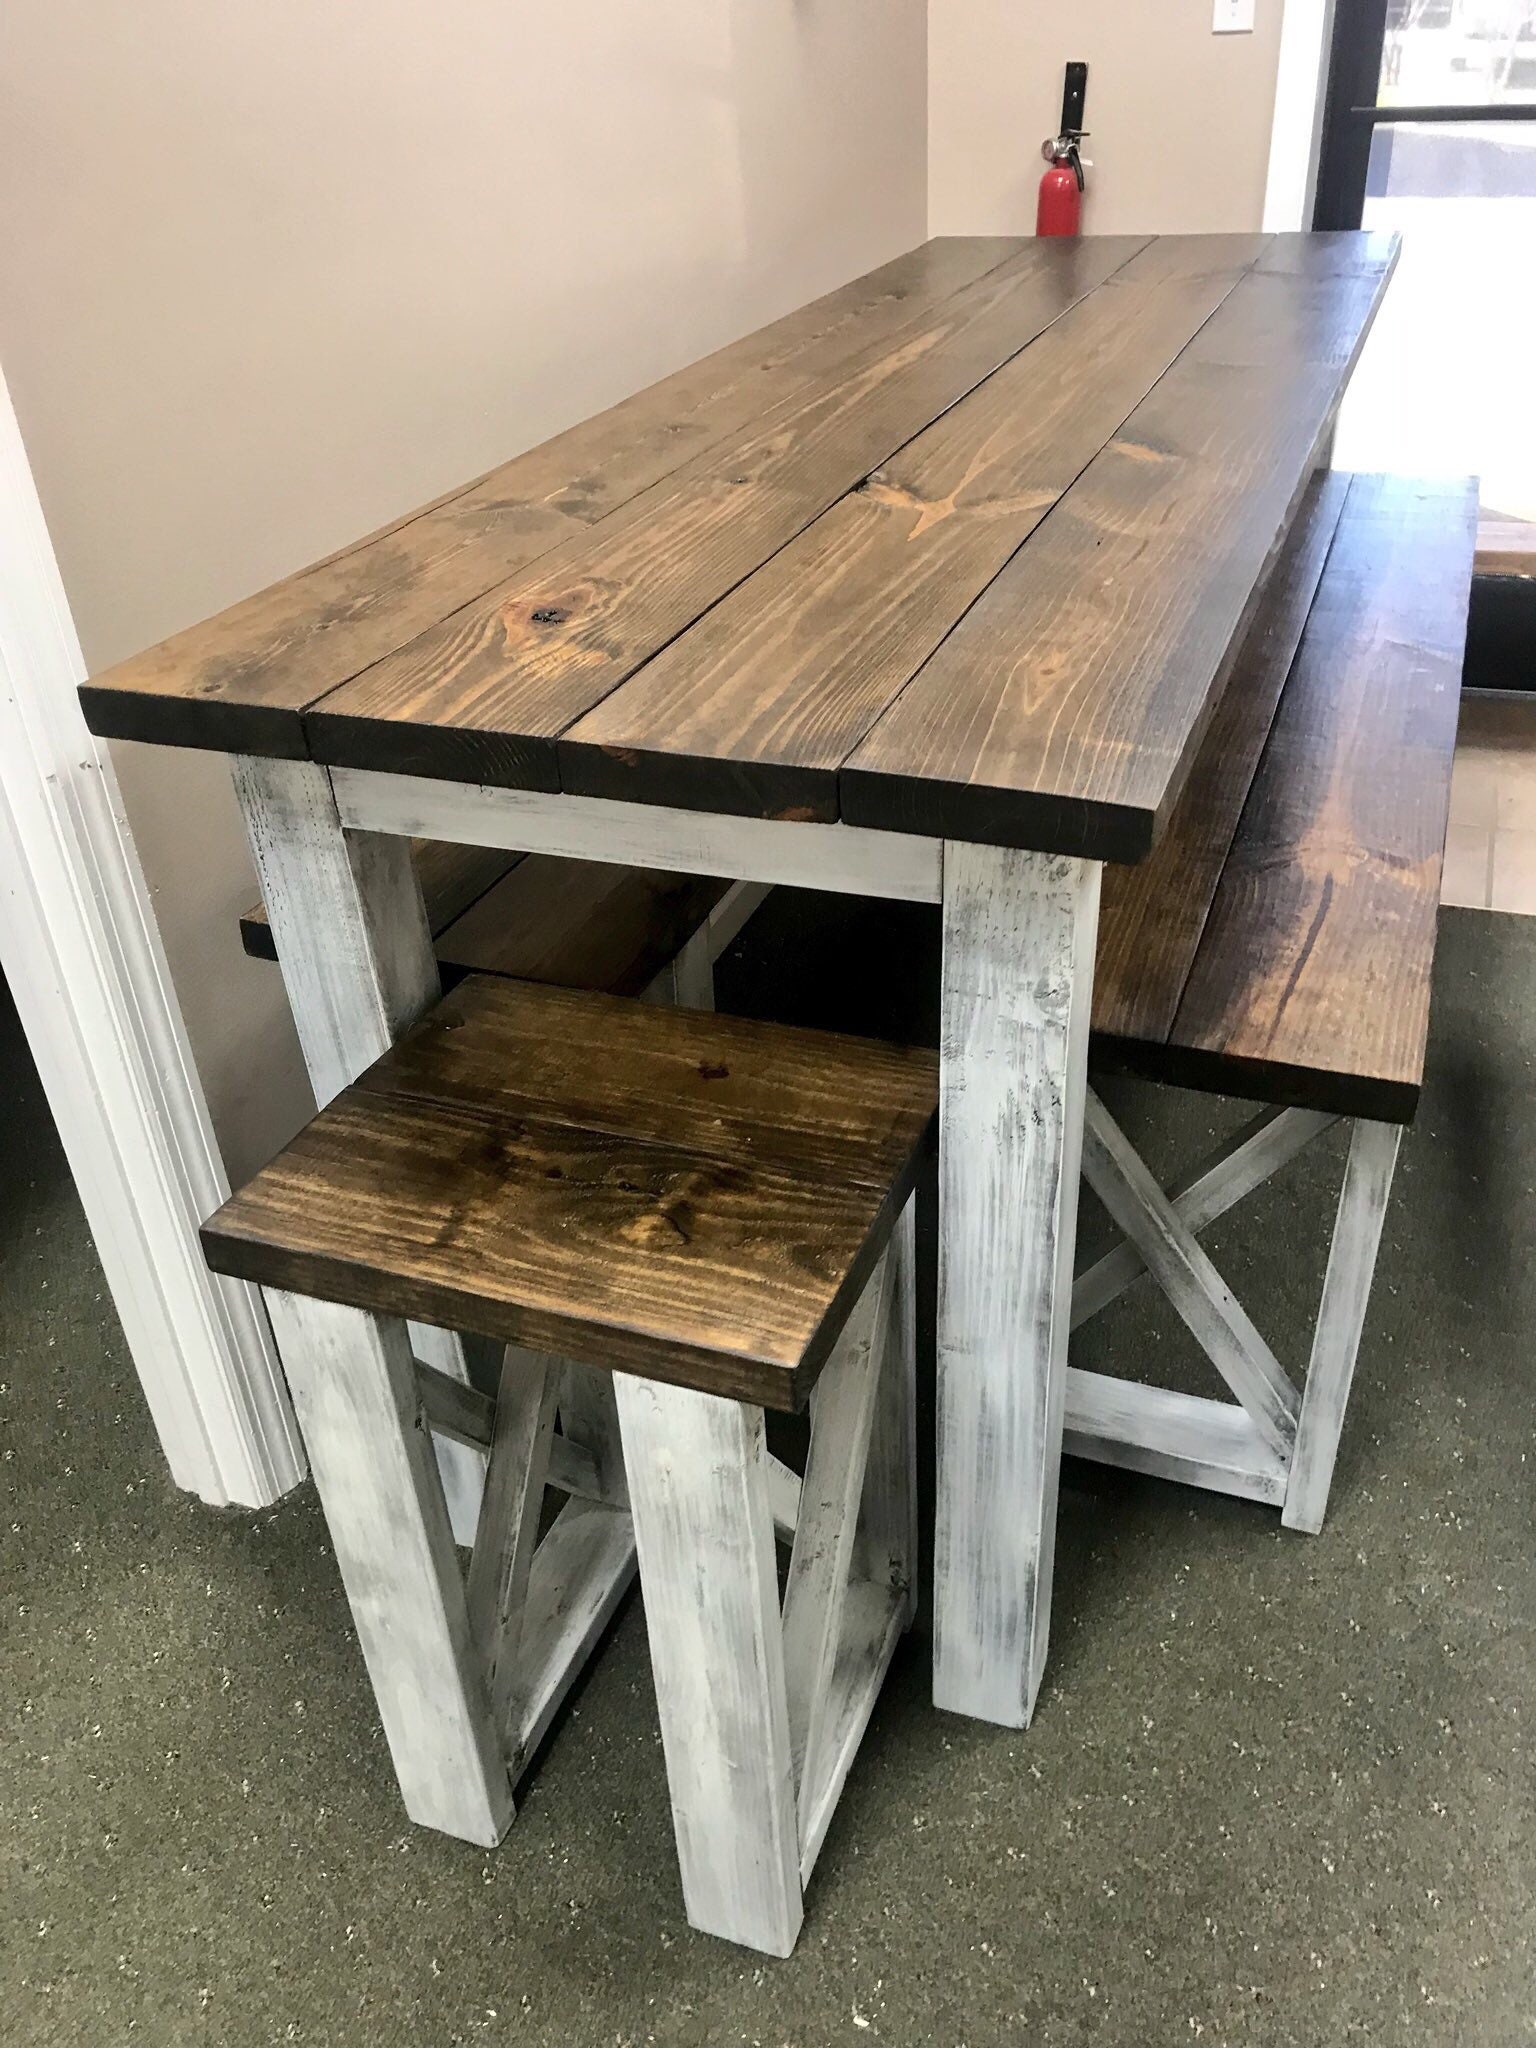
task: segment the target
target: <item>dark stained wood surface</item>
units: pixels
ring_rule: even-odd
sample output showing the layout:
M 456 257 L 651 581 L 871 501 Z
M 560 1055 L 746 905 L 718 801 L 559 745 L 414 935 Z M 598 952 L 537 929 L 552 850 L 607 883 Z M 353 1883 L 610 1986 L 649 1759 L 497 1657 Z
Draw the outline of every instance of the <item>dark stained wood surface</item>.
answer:
M 1325 472 L 1315 484 L 1271 578 L 1215 717 L 1163 837 L 1144 863 L 1107 867 L 1103 878 L 1093 1005 L 1094 1030 L 1103 1035 L 1164 1042 L 1173 1025 L 1211 904 L 1313 601 L 1348 489 L 1348 477 Z
M 1166 822 L 1303 494 L 1396 253 L 1393 240 L 1360 235 L 933 243 L 503 467 L 489 478 L 86 686 L 87 715 L 98 731 L 415 773 L 784 817 L 813 817 L 1136 860 Z
M 926 1051 L 472 977 L 328 1108 L 204 1227 L 204 1246 L 216 1270 L 788 1409 L 802 1404 L 913 1183 L 936 1117 L 937 1058 Z
M 1289 638 L 1327 521 L 1327 500 L 1319 498 L 1274 591 L 1274 612 L 1262 617 L 1162 847 L 1135 877 L 1111 878 L 1094 1018 L 1099 1056 L 1187 1085 L 1400 1122 L 1413 1115 L 1421 1082 L 1477 511 L 1473 483 L 1357 476 L 1351 483 L 1278 705 L 1273 705 L 1269 651 Z
M 714 878 L 534 855 L 522 859 L 435 940 L 439 964 L 449 981 L 470 972 L 493 973 L 560 987 L 629 996 L 640 995 L 706 921 L 731 884 Z
M 589 525 L 807 382 L 828 377 L 846 354 L 906 330 L 958 290 L 1021 252 L 1017 237 L 938 238 L 727 347 L 374 534 L 92 679 L 82 694 L 91 728 L 104 735 L 289 757 L 309 754 L 300 716 L 303 708 L 479 596 L 526 563 Z
M 1216 1061 L 1271 1093 L 1282 1086 L 1302 1098 L 1370 1104 L 1359 1113 L 1399 1119 L 1412 1115 L 1421 1083 L 1477 509 L 1475 484 L 1357 478 L 1212 909 L 1171 1036 L 1194 1059 Z
M 672 473 L 575 540 L 311 708 L 306 725 L 315 757 L 329 762 L 547 789 L 559 788 L 555 741 L 568 726 L 636 671 L 785 544 L 1136 252 L 1137 242 L 1110 238 L 1053 249 L 1038 243 L 948 300 L 918 329 L 864 352 Z
M 991 843 L 1034 845 L 1128 861 L 1146 857 L 1170 811 L 1323 448 L 1383 280 L 1345 276 L 1322 283 L 1245 275 L 1174 364 L 852 754 L 840 772 L 843 819 Z M 1279 346 L 1272 336 L 1293 295 L 1308 302 Z
M 730 886 L 724 880 L 646 869 L 420 841 L 412 848 L 438 963 L 446 987 L 471 972 L 495 973 L 556 986 L 638 996 L 702 926 Z M 241 916 L 242 944 L 249 955 L 275 961 L 276 949 L 264 907 L 258 904 Z
M 1175 240 L 1152 245 L 882 465 L 568 732 L 560 743 L 563 788 L 753 815 L 837 819 L 839 769 L 847 755 L 1228 293 L 1262 246 L 1259 237 L 1234 238 L 1229 260 L 1188 273 L 1187 251 Z

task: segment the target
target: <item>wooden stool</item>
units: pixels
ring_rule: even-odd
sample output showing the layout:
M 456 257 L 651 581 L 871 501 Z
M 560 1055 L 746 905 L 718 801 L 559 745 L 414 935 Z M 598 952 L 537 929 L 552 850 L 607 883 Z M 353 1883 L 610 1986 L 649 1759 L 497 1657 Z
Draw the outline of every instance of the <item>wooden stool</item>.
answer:
M 937 1063 L 930 1053 L 476 975 L 464 982 L 213 1217 L 202 1234 L 211 1266 L 263 1285 L 408 1811 L 420 1823 L 493 1844 L 511 1819 L 513 1784 L 629 1581 L 637 1545 L 688 1917 L 695 1926 L 779 1955 L 795 1944 L 803 1890 L 898 1636 L 911 1619 L 915 1570 L 911 1191 L 936 1117 Z M 412 1360 L 406 1319 L 484 1334 L 508 1345 L 495 1407 Z M 492 1446 L 484 1500 L 465 1582 L 450 1532 L 428 1424 Z M 765 1451 L 763 1408 L 798 1409 L 811 1401 L 811 1445 L 804 1485 Z M 781 1608 L 774 1528 L 794 1536 Z M 539 1537 L 546 1484 L 569 1496 Z

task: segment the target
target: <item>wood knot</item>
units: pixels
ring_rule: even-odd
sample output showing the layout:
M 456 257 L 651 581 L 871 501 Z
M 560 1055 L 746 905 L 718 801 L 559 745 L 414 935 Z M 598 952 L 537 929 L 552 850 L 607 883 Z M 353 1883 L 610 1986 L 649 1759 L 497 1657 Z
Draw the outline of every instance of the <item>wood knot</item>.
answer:
M 674 1248 L 690 1241 L 686 1209 L 680 1217 L 662 1209 L 652 1209 L 632 1219 L 621 1227 L 619 1235 L 629 1244 L 643 1249 Z
M 698 1063 L 698 1072 L 701 1078 L 707 1081 L 717 1080 L 728 1078 L 730 1070 L 728 1066 L 720 1062 L 705 1060 Z
M 530 622 L 536 625 L 558 625 L 566 622 L 570 616 L 569 609 L 558 606 L 544 606 L 533 610 L 530 614 Z

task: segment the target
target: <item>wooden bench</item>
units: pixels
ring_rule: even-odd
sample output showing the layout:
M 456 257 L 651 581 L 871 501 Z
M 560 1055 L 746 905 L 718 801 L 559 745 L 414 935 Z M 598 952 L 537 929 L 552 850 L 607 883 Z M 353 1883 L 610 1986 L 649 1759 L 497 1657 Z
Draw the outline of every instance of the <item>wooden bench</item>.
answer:
M 688 1917 L 695 1926 L 781 1956 L 794 1946 L 810 1871 L 895 1645 L 912 1616 L 915 1560 L 911 1192 L 937 1116 L 937 1058 L 930 1052 L 475 975 L 464 980 L 209 1221 L 202 1238 L 212 1267 L 262 1284 L 408 1810 L 418 1822 L 491 1844 L 511 1820 L 514 1782 L 639 1563 Z M 507 1345 L 493 1416 L 479 1417 L 451 1381 L 442 1395 L 470 1439 L 490 1437 L 490 1463 L 466 1581 L 455 1553 L 438 1466 L 406 1318 L 482 1332 Z M 799 1486 L 766 1454 L 763 1409 L 812 1407 L 809 1464 Z M 794 1529 L 781 1608 L 774 1527 Z M 569 1494 L 546 1524 L 546 1484 Z
M 1195 765 L 1155 853 L 1140 867 L 1105 869 L 1093 1021 L 1097 1064 L 1269 1105 L 1220 1156 L 1165 1192 L 1091 1092 L 1086 1120 L 1083 1171 L 1126 1241 L 1075 1281 L 1073 1327 L 1100 1309 L 1145 1268 L 1153 1273 L 1237 1400 L 1208 1400 L 1077 1370 L 1068 1372 L 1067 1450 L 1281 1505 L 1286 1525 L 1315 1532 L 1323 1518 L 1402 1127 L 1413 1116 L 1421 1086 L 1476 516 L 1474 486 L 1332 473 L 1318 479 L 1267 586 Z M 1300 1394 L 1198 1242 L 1198 1233 L 1340 1117 L 1353 1129 L 1309 1371 Z
M 623 995 L 653 994 L 709 1008 L 713 964 L 768 893 L 762 888 L 700 876 L 417 840 L 413 853 L 443 985 L 449 987 L 470 972 L 489 972 L 552 985 Z M 239 921 L 244 950 L 253 957 L 276 960 L 276 949 L 265 907 L 257 903 Z

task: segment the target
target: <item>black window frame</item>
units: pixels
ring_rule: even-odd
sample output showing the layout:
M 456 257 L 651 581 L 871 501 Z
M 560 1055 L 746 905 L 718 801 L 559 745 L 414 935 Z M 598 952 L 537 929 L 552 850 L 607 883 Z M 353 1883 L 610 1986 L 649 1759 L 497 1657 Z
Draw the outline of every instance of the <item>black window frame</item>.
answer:
M 1391 0 L 1336 0 L 1312 226 L 1316 229 L 1358 229 L 1362 222 L 1372 143 L 1376 127 L 1395 123 L 1536 121 L 1536 104 L 1445 104 L 1381 107 L 1376 103 Z

